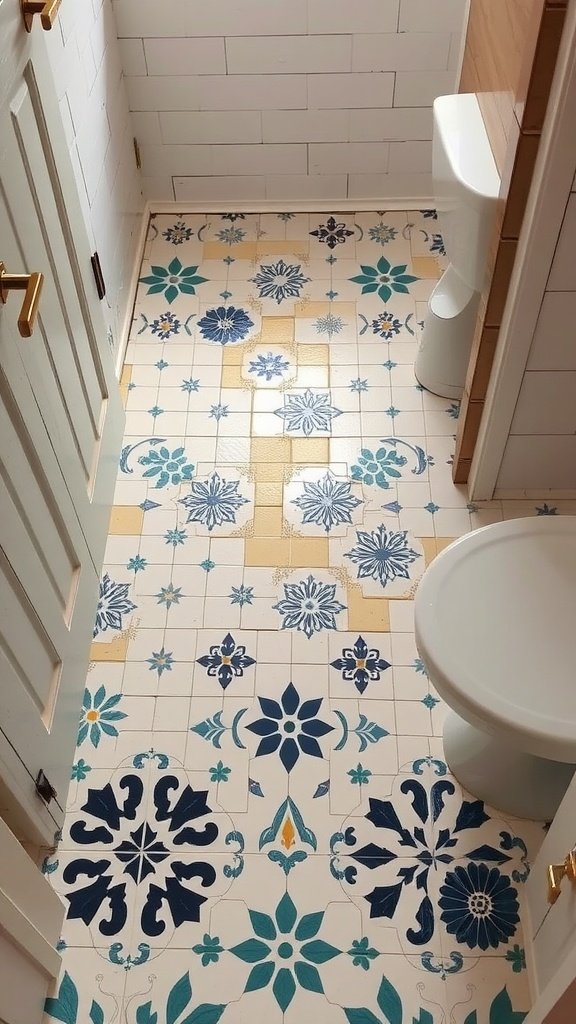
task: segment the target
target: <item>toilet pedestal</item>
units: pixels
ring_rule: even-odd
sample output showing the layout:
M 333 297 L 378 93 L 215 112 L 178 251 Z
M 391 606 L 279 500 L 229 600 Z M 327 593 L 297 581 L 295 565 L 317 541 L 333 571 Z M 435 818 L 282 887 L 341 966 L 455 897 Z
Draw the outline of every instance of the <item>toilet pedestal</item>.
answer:
M 518 750 L 496 737 L 483 732 L 466 722 L 450 709 L 444 724 L 444 749 L 446 761 L 451 771 L 463 787 L 491 806 L 512 816 L 545 821 L 552 820 L 576 769 L 576 765 L 540 758 Z
M 414 367 L 415 376 L 422 386 L 433 393 L 449 399 L 458 400 L 462 398 L 475 327 L 480 296 L 478 292 L 473 292 L 463 283 L 450 264 L 431 295 Z

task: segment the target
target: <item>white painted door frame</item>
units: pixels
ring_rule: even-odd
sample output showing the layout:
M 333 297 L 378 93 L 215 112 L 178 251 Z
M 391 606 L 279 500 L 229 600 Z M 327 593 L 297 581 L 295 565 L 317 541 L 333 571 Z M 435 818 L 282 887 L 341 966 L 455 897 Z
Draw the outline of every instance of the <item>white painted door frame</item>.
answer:
M 564 29 L 532 184 L 520 237 L 478 438 L 469 476 L 469 492 L 471 500 L 490 500 L 493 496 L 549 274 L 576 167 L 576 0 L 569 0 Z

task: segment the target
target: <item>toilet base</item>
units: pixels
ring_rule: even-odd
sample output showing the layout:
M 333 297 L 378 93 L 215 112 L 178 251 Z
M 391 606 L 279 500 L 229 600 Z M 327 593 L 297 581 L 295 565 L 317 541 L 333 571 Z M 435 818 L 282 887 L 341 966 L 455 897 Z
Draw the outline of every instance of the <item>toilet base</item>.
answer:
M 443 738 L 446 761 L 451 771 L 465 789 L 494 808 L 513 816 L 551 822 L 576 769 L 576 765 L 540 758 L 504 745 L 502 740 L 483 732 L 472 726 L 450 709 L 445 721 Z

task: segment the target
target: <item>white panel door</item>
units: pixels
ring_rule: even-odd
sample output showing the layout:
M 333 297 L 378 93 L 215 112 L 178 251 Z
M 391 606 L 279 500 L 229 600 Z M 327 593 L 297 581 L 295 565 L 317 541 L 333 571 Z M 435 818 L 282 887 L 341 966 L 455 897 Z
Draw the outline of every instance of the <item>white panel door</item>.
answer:
M 123 428 L 123 415 L 104 323 L 91 273 L 90 251 L 38 17 L 30 34 L 24 32 L 19 0 L 1 0 L 0 7 L 0 259 L 10 274 L 41 272 L 45 280 L 32 337 L 21 338 L 16 327 L 24 293 L 13 290 L 0 308 L 0 781 L 22 808 L 32 831 L 46 839 L 63 817 L 98 593 L 98 584 Z M 42 769 L 58 794 L 46 808 L 35 794 L 34 779 Z

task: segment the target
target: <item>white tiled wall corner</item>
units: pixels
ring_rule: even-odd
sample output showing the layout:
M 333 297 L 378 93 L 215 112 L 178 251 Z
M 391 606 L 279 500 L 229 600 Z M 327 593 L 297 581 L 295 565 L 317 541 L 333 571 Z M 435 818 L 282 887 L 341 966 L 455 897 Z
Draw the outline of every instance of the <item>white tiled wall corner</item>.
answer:
M 135 258 L 143 205 L 140 176 L 136 167 L 132 142 L 133 132 L 123 80 L 123 64 L 129 70 L 142 72 L 142 40 L 130 40 L 135 46 L 118 45 L 111 0 L 63 0 L 54 30 L 45 37 L 87 229 L 94 249 L 98 252 L 107 288 L 104 311 L 118 351 L 130 301 L 129 286 Z
M 536 489 L 541 493 L 543 488 L 554 490 L 571 490 L 576 488 L 576 436 L 572 435 L 513 435 L 509 436 L 497 483 L 497 492 Z
M 456 90 L 457 63 L 463 40 L 469 0 L 280 0 L 264 6 L 260 0 L 214 0 L 202 7 L 172 0 L 113 0 L 131 111 L 137 115 L 134 124 L 142 148 L 144 176 L 149 197 L 165 199 L 167 194 L 226 201 L 236 198 L 321 199 L 360 197 L 371 182 L 394 192 L 376 192 L 371 198 L 412 194 L 405 189 L 419 187 L 421 198 L 431 196 L 431 107 L 435 96 Z M 398 181 L 403 177 L 407 188 L 398 192 Z M 211 186 L 207 180 L 212 175 L 222 179 Z
M 527 366 L 527 370 L 555 370 L 576 371 L 576 344 L 573 325 L 576 324 L 576 291 L 558 292 L 545 292 L 535 333 L 532 342 Z
M 576 434 L 576 371 L 527 371 L 524 375 L 510 431 L 511 434 Z
M 574 257 L 574 240 L 576 236 L 576 194 L 571 194 L 568 203 L 556 249 L 546 290 L 559 291 L 576 291 L 576 261 Z
M 574 324 L 576 316 L 576 274 L 574 258 L 574 240 L 576 233 L 576 196 L 573 192 L 568 195 L 565 213 L 518 397 L 497 481 L 497 493 L 506 493 L 521 489 L 534 489 L 572 492 L 576 487 L 576 345 L 574 341 Z

